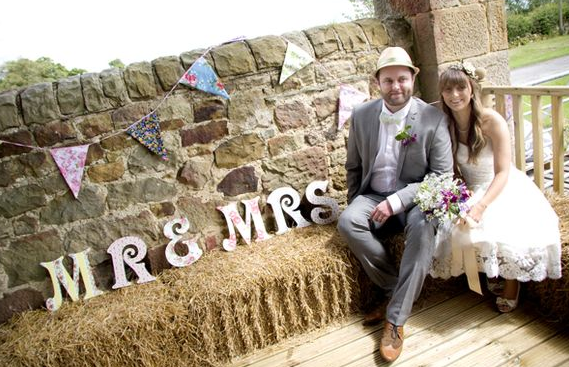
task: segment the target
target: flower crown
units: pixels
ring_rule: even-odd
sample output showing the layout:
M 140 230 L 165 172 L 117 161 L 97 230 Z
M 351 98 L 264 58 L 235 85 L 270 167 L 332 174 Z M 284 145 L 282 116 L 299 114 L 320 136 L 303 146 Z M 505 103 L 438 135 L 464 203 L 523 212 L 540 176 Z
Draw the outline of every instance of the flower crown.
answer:
M 471 63 L 467 62 L 459 62 L 461 63 L 452 64 L 448 69 L 452 69 L 464 72 L 466 75 L 478 82 L 480 78 L 478 74 L 477 76 L 476 69 Z

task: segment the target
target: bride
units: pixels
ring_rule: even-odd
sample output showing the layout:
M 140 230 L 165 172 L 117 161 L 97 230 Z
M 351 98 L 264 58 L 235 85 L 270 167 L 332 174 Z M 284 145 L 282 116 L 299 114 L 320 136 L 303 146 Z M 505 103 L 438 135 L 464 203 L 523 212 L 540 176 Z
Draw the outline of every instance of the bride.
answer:
M 510 135 L 505 120 L 492 109 L 482 108 L 480 103 L 478 77 L 472 65 L 460 63 L 449 67 L 440 77 L 439 88 L 445 113 L 449 116 L 456 175 L 462 178 L 472 192 L 468 215 L 451 228 L 438 233 L 439 242 L 430 272 L 433 277 L 445 278 L 461 275 L 468 264 L 463 264 L 461 251 L 473 251 L 472 266 L 487 276 L 488 289 L 497 296 L 496 304 L 500 312 L 509 312 L 517 307 L 520 287 L 519 282 L 540 281 L 547 277 L 561 278 L 561 250 L 558 217 L 541 191 L 524 173 L 516 169 L 511 163 Z

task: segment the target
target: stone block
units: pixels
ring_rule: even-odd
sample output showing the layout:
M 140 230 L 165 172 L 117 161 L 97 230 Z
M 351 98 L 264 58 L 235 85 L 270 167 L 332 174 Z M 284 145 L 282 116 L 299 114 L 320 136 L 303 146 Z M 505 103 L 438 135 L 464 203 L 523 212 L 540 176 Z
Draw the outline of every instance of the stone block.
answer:
M 424 13 L 416 16 L 413 20 L 413 33 L 416 40 L 415 47 L 417 54 L 414 64 L 422 69 L 426 66 L 433 65 L 437 65 L 437 53 L 434 35 L 434 21 L 435 21 L 433 13 Z M 419 75 L 421 79 L 422 70 Z
M 151 177 L 144 179 L 139 179 L 135 181 L 118 183 L 107 186 L 108 191 L 107 200 L 110 210 L 122 209 L 134 204 L 139 203 L 159 202 L 168 200 L 175 196 L 177 192 L 176 185 L 155 177 Z
M 389 36 L 383 22 L 378 19 L 372 18 L 368 18 L 366 19 L 362 19 L 355 21 L 355 24 L 358 24 L 362 29 L 371 48 L 382 48 L 389 44 Z
M 158 115 L 161 121 L 161 129 L 163 122 L 166 122 L 176 120 L 181 120 L 185 124 L 194 122 L 193 115 L 192 100 L 186 96 L 182 95 L 170 95 L 170 97 L 165 100 L 160 107 Z
M 145 259 L 149 264 L 150 269 L 149 270 L 153 275 L 157 275 L 164 270 L 172 268 L 172 266 L 167 260 L 165 255 L 165 251 L 168 244 L 164 244 L 148 249 L 147 254 Z M 176 245 L 175 248 L 179 246 Z
M 69 190 L 65 195 L 58 196 L 49 202 L 47 206 L 40 211 L 40 219 L 43 224 L 51 225 L 54 224 L 59 225 L 84 219 L 95 218 L 102 216 L 105 212 L 105 191 L 100 187 L 92 185 L 83 185 L 76 200 Z
M 94 73 L 81 74 L 81 82 L 85 104 L 86 109 L 90 112 L 99 112 L 108 109 L 112 107 L 109 101 L 106 97 L 104 93 L 102 83 L 98 73 Z
M 490 51 L 487 20 L 484 6 L 477 4 L 441 10 L 432 11 L 433 19 L 433 33 L 437 60 L 436 64 L 482 55 Z
M 9 128 L 13 127 L 17 127 L 21 126 L 23 122 L 22 118 L 19 113 L 17 104 L 18 94 L 18 90 L 9 90 L 11 91 L 0 92 L 0 131 L 3 131 Z
M 432 10 L 436 10 L 454 7 L 462 5 L 460 4 L 462 3 L 458 0 L 429 0 L 430 5 L 430 9 Z M 461 4 L 464 5 L 466 4 Z
M 210 52 L 215 64 L 215 68 L 219 77 L 221 77 L 246 74 L 254 72 L 256 68 L 255 60 L 248 46 L 243 42 L 237 42 L 235 43 L 227 44 L 214 49 Z
M 92 182 L 98 183 L 115 181 L 119 179 L 124 175 L 125 171 L 124 162 L 120 161 L 110 163 L 97 165 L 89 167 L 88 172 L 88 176 Z
M 87 115 L 76 120 L 77 127 L 86 138 L 91 139 L 113 130 L 113 125 L 111 115 L 108 113 L 100 113 L 102 114 Z
M 244 164 L 249 163 L 262 158 L 266 156 L 266 143 L 256 134 L 249 134 L 235 137 L 220 145 L 215 151 L 215 161 L 218 167 L 227 168 L 232 168 L 240 166 Z
M 213 164 L 213 156 L 199 156 L 192 158 L 186 162 L 178 174 L 178 181 L 193 188 L 194 189 L 201 190 L 212 177 L 211 171 Z
M 117 68 L 113 68 L 111 69 L 103 70 L 100 75 L 103 91 L 109 102 L 114 108 L 125 105 L 130 102 L 128 95 L 126 84 L 124 79 L 122 70 Z
M 247 132 L 259 127 L 267 127 L 272 125 L 273 116 L 273 112 L 267 105 L 265 99 L 265 95 L 261 89 L 249 89 L 251 90 L 237 92 L 233 95 L 230 103 L 228 107 L 228 115 L 232 125 L 237 130 L 232 133 Z
M 27 235 L 39 232 L 40 225 L 39 220 L 35 215 L 25 214 L 17 218 L 13 223 L 14 234 L 17 236 Z
M 336 36 L 333 26 L 322 26 L 320 27 L 316 27 L 305 30 L 305 32 L 313 47 L 316 56 L 319 60 L 324 57 L 340 50 Z
M 273 157 L 288 153 L 292 153 L 302 148 L 303 144 L 303 134 L 287 135 L 281 134 L 277 136 L 268 140 L 268 147 L 270 155 Z
M 85 104 L 81 84 L 81 78 L 79 74 L 74 76 L 59 80 L 57 83 L 57 99 L 61 113 L 65 115 L 70 115 L 83 113 L 85 110 Z
M 115 129 L 121 129 L 126 128 L 148 114 L 152 109 L 151 105 L 147 102 L 137 102 L 115 109 L 112 113 L 112 119 Z
M 313 57 L 315 57 L 315 53 L 311 43 L 303 31 L 292 31 L 294 32 L 283 33 L 282 38 L 289 42 L 291 42 L 298 46 L 307 52 Z
M 67 122 L 58 121 L 54 121 L 44 125 L 40 125 L 35 128 L 34 133 L 35 139 L 38 145 L 42 147 L 49 147 L 62 142 L 67 139 L 73 139 L 77 137 L 77 133 L 71 124 Z
M 7 134 L 0 135 L 0 139 L 11 142 L 27 145 L 34 145 L 32 135 L 29 131 L 24 130 L 20 130 L 15 132 Z M 0 158 L 15 155 L 26 153 L 31 151 L 31 148 L 25 147 L 9 144 L 0 144 Z
M 169 202 L 155 203 L 151 204 L 150 207 L 151 212 L 157 217 L 159 218 L 166 217 L 174 215 L 176 211 L 176 207 L 173 203 L 168 201 Z
M 289 102 L 288 101 L 276 106 L 275 111 L 275 122 L 281 132 L 284 132 L 289 130 L 309 126 L 313 120 L 313 111 L 301 101 L 297 100 L 294 100 Z
M 133 146 L 140 144 L 132 138 L 128 138 L 123 135 L 115 135 L 117 136 L 112 136 L 101 141 L 101 145 L 103 149 L 115 152 L 116 151 L 120 151 Z
M 65 253 L 64 246 L 61 238 L 55 229 L 52 229 L 47 231 L 18 238 L 11 242 L 8 248 L 0 250 L 0 264 L 2 264 L 9 279 L 9 287 L 13 287 L 33 281 L 41 281 L 50 277 L 46 269 L 40 266 L 39 263 L 53 261 Z
M 338 104 L 339 90 L 331 89 L 320 93 L 316 95 L 312 101 L 317 118 L 320 120 L 324 119 L 333 114 L 336 113 Z
M 157 96 L 156 86 L 151 64 L 148 62 L 140 62 L 128 65 L 124 72 L 124 77 L 128 93 L 132 100 L 148 99 Z
M 165 57 L 161 57 L 152 61 L 153 66 L 161 86 L 164 91 L 169 91 L 179 80 L 183 75 L 185 71 L 182 66 L 179 56 L 169 56 Z
M 357 73 L 356 64 L 351 60 L 339 60 L 335 61 L 328 61 L 320 63 L 325 67 L 325 70 L 322 68 L 316 68 L 316 77 L 318 82 L 331 81 L 335 81 L 340 80 L 347 77 L 351 77 Z
M 37 309 L 42 307 L 44 302 L 42 294 L 38 291 L 31 288 L 24 288 L 10 293 L 6 293 L 0 301 L 0 324 L 2 324 L 9 320 L 12 316 L 25 311 Z
M 302 192 L 309 183 L 315 180 L 325 180 L 328 176 L 328 171 L 326 154 L 325 150 L 320 147 L 310 147 L 263 163 L 263 169 L 264 173 L 262 177 L 263 188 L 264 192 L 270 192 L 279 187 L 288 185 L 296 189 L 297 191 Z
M 180 131 L 181 141 L 183 147 L 190 146 L 194 144 L 206 144 L 220 139 L 228 135 L 228 120 L 215 120 L 208 123 L 202 124 L 190 129 Z
M 430 1 L 426 0 L 411 1 L 405 0 L 388 0 L 389 3 L 392 9 L 404 16 L 409 17 L 414 16 L 418 14 L 428 12 L 430 9 Z
M 6 190 L 3 193 L 0 197 L 0 214 L 7 218 L 10 218 L 23 213 L 27 211 L 36 209 L 46 205 L 47 201 L 44 189 L 40 185 L 30 184 L 32 185 L 23 186 Z
M 255 192 L 257 191 L 258 179 L 255 173 L 255 168 L 250 166 L 241 167 L 231 171 L 225 176 L 217 186 L 217 191 L 222 193 L 227 196 L 235 196 L 246 193 Z
M 24 169 L 16 158 L 11 159 L 0 162 L 0 187 L 7 187 L 15 182 L 16 178 L 23 177 L 25 173 Z
M 227 202 L 208 200 L 204 199 L 198 192 L 193 196 L 183 196 L 178 199 L 177 206 L 181 216 L 185 217 L 188 219 L 190 227 L 189 232 L 197 232 L 205 228 L 211 227 L 226 228 L 225 220 L 223 215 L 220 211 L 216 210 L 216 207 L 222 205 L 227 205 Z
M 29 176 L 38 177 L 43 177 L 50 173 L 56 171 L 57 167 L 50 154 L 46 151 L 39 150 L 35 150 L 27 154 L 21 155 L 17 158 L 19 163 L 24 169 L 25 174 Z
M 504 3 L 504 1 L 489 1 L 486 6 L 490 38 L 490 51 L 494 52 L 508 49 L 507 28 L 507 15 Z
M 158 222 L 152 213 L 148 211 L 142 211 L 141 213 L 121 217 L 109 215 L 98 220 L 79 223 L 66 232 L 63 242 L 70 253 L 82 251 L 89 247 L 93 250 L 89 257 L 91 265 L 95 266 L 108 260 L 109 256 L 106 252 L 107 248 L 115 241 L 126 236 L 133 236 L 141 238 L 149 249 L 160 244 L 158 241 L 165 240 Z
M 275 36 L 267 36 L 253 39 L 247 41 L 257 64 L 258 69 L 261 70 L 269 68 L 279 68 L 283 65 L 287 45 L 281 37 Z
M 24 120 L 26 124 L 43 123 L 57 119 L 60 117 L 58 105 L 57 105 L 52 83 L 40 83 L 26 88 L 21 94 L 21 100 Z
M 365 34 L 362 28 L 355 23 L 351 22 L 335 24 L 334 23 L 333 27 L 337 34 L 342 46 L 345 51 L 350 52 L 364 51 L 369 49 L 369 45 Z
M 167 172 L 172 175 L 176 170 L 179 164 L 177 151 L 173 146 L 171 150 L 168 148 L 167 160 L 161 159 L 158 155 L 154 154 L 141 144 L 137 144 L 128 156 L 127 164 L 128 170 L 132 175 L 137 176 L 138 174 L 145 173 L 155 174 L 158 172 Z M 164 145 L 169 147 L 172 145 L 165 141 Z M 116 159 L 118 160 L 122 159 L 121 155 L 120 153 Z
M 207 61 L 210 65 L 213 65 L 213 61 L 209 52 L 204 56 L 204 52 L 206 52 L 206 49 L 197 49 L 195 50 L 187 51 L 182 53 L 180 56 L 181 61 L 184 69 L 188 70 L 191 66 L 199 57 L 203 56 Z
M 193 108 L 194 112 L 194 122 L 198 123 L 203 121 L 223 119 L 228 117 L 227 106 L 225 100 L 217 99 L 208 99 L 203 101 L 199 101 L 195 103 Z

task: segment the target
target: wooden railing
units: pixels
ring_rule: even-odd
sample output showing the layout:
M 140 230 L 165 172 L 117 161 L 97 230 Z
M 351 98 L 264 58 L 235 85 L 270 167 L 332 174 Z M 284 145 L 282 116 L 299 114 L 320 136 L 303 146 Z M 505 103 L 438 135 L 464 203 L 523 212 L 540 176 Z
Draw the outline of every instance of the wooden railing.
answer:
M 482 92 L 483 104 L 487 107 L 493 107 L 508 121 L 513 121 L 513 133 L 515 140 L 513 147 L 513 158 L 517 167 L 522 171 L 526 171 L 524 121 L 523 102 L 523 96 L 529 96 L 531 100 L 531 116 L 533 151 L 533 173 L 535 184 L 544 191 L 544 172 L 546 163 L 544 159 L 544 113 L 542 109 L 542 99 L 546 96 L 551 96 L 551 113 L 552 155 L 551 168 L 553 175 L 553 190 L 558 193 L 564 193 L 564 167 L 566 151 L 564 144 L 564 128 L 565 124 L 569 125 L 569 115 L 565 120 L 563 108 L 563 97 L 569 97 L 569 87 L 555 86 L 536 86 L 524 87 L 502 86 L 490 86 L 483 83 Z

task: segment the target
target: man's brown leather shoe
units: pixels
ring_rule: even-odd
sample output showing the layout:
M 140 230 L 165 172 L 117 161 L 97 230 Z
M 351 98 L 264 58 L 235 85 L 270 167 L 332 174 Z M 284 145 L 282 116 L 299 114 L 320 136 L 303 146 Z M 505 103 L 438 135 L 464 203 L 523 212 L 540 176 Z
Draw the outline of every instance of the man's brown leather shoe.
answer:
M 384 309 L 381 305 L 364 316 L 363 325 L 366 326 L 370 326 L 379 324 L 380 322 L 384 320 Z
M 380 344 L 380 354 L 384 360 L 388 362 L 392 362 L 396 360 L 401 353 L 403 344 L 404 336 L 403 326 L 396 326 L 386 321 L 383 334 Z

